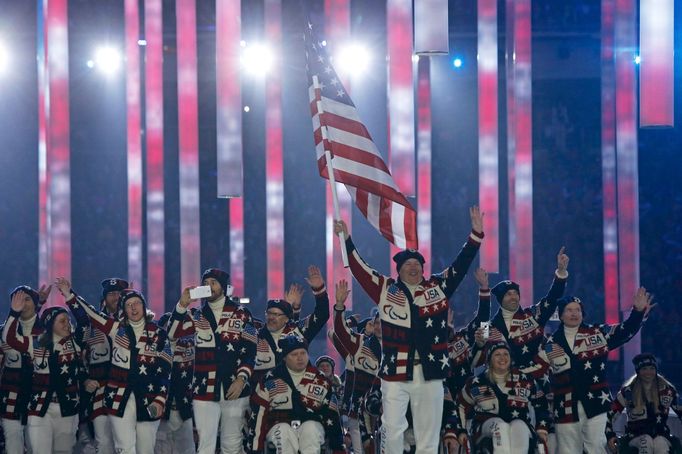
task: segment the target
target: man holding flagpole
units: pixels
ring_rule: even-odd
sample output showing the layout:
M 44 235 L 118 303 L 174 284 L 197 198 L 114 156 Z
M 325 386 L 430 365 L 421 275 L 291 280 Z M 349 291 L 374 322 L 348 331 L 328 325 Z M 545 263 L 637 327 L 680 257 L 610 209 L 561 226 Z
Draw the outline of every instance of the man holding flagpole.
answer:
M 408 426 L 405 415 L 409 403 L 412 411 L 417 454 L 436 454 L 438 450 L 444 394 L 443 389 L 443 379 L 447 377 L 450 367 L 448 352 L 448 300 L 461 282 L 475 257 L 483 238 L 483 216 L 477 206 L 470 209 L 472 230 L 466 242 L 451 265 L 442 272 L 425 278 L 423 274 L 424 257 L 415 249 L 406 249 L 397 253 L 393 258 L 398 274 L 397 279 L 382 275 L 367 264 L 360 256 L 348 232 L 346 223 L 340 220 L 335 221 L 334 228 L 336 234 L 343 234 L 351 272 L 370 298 L 378 305 L 382 326 L 382 342 L 383 352 L 379 375 L 382 379 L 382 399 L 383 407 L 381 437 L 381 453 L 403 452 L 403 435 Z M 454 447 L 454 434 L 446 434 L 446 445 Z

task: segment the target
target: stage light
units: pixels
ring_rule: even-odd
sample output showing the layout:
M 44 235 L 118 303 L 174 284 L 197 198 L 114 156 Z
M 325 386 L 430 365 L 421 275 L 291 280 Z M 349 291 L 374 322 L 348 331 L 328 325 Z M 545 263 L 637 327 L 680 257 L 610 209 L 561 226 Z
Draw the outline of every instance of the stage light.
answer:
M 241 63 L 244 70 L 248 73 L 255 76 L 263 76 L 268 73 L 272 66 L 274 57 L 270 48 L 266 45 L 257 43 L 252 45 L 245 44 L 241 59 Z
M 634 58 L 634 62 L 637 66 L 638 65 L 641 63 L 641 57 L 638 55 L 637 54 Z
M 453 60 L 453 64 L 454 68 L 459 69 L 463 66 L 463 61 L 461 58 L 457 57 Z
M 249 111 L 250 113 L 250 106 L 246 105 L 243 108 L 244 112 L 248 113 Z
M 358 75 L 364 73 L 369 66 L 371 56 L 369 50 L 361 44 L 357 43 L 351 43 L 341 47 L 333 59 L 334 66 L 337 72 L 341 74 L 354 75 Z
M 147 45 L 147 41 L 144 39 L 138 39 L 137 44 L 140 46 L 145 46 Z
M 86 63 L 86 66 L 89 68 L 94 68 L 95 64 L 96 63 L 92 60 L 88 60 Z
M 98 70 L 106 74 L 112 74 L 118 71 L 121 65 L 121 61 L 122 59 L 120 53 L 117 49 L 110 47 L 101 47 L 96 52 L 94 63 Z
M 8 70 L 9 64 L 9 54 L 4 44 L 0 42 L 0 74 L 4 74 Z
M 418 63 L 420 59 L 420 55 L 416 54 L 413 54 L 412 57 L 412 62 L 414 63 Z

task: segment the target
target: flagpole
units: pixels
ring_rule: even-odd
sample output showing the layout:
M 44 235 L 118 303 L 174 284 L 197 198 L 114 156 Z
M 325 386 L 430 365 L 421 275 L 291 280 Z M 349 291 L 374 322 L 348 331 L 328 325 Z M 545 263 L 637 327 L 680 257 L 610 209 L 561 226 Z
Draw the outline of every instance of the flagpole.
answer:
M 341 220 L 340 211 L 336 187 L 336 183 L 335 179 L 331 153 L 327 146 L 328 142 L 328 136 L 327 127 L 323 124 L 322 119 L 323 109 L 320 97 L 317 97 L 317 108 L 320 121 L 320 128 L 323 141 L 323 145 L 325 149 L 325 156 L 331 190 L 334 214 L 335 220 Z M 348 259 L 345 244 L 346 239 L 342 230 L 338 234 L 340 241 L 340 246 L 342 257 L 342 261 L 345 268 L 349 267 Z M 314 88 L 316 91 L 320 88 L 317 76 L 313 76 L 313 80 Z

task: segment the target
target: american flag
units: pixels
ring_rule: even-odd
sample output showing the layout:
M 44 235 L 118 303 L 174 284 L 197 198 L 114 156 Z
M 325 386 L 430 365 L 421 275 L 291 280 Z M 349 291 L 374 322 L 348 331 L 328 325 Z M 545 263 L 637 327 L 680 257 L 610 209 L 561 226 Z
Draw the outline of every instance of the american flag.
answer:
M 323 178 L 329 178 L 325 149 L 331 153 L 335 180 L 345 185 L 359 210 L 378 231 L 389 241 L 401 248 L 418 248 L 416 212 L 398 188 L 369 133 L 359 117 L 356 108 L 335 72 L 322 41 L 317 38 L 313 25 L 308 20 L 305 37 L 310 104 L 319 172 Z
M 288 393 L 289 389 L 288 385 L 281 379 L 272 379 L 265 382 L 265 388 L 271 395 Z
M 551 342 L 545 345 L 545 352 L 550 360 L 553 360 L 562 356 L 565 354 L 564 350 L 558 345 L 555 342 Z

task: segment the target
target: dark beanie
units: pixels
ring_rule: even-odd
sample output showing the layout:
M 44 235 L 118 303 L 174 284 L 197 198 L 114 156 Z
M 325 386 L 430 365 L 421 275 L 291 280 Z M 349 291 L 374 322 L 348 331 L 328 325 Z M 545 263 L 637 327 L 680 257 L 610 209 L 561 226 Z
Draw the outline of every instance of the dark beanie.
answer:
M 492 357 L 493 353 L 497 350 L 501 349 L 505 349 L 511 353 L 509 346 L 506 341 L 495 341 L 486 343 L 486 354 L 487 362 L 489 362 Z
M 498 283 L 491 289 L 491 293 L 495 296 L 498 303 L 501 303 L 505 294 L 510 290 L 516 290 L 520 295 L 520 288 L 519 284 L 513 281 L 509 280 L 505 280 Z
M 124 289 L 121 293 L 119 300 L 118 307 L 119 305 L 119 310 L 123 314 L 120 316 L 125 317 L 125 302 L 134 297 L 139 297 L 142 303 L 146 314 L 147 308 L 147 304 L 144 295 L 136 290 L 132 289 Z
M 282 352 L 282 355 L 285 356 L 291 352 L 298 349 L 303 349 L 308 350 L 308 342 L 302 337 L 291 334 L 283 337 L 279 339 L 278 345 Z
M 103 280 L 101 283 L 102 289 L 102 299 L 104 299 L 109 292 L 121 291 L 125 289 L 129 288 L 129 283 L 125 280 L 118 278 L 111 278 Z
M 31 298 L 34 304 L 36 313 L 38 312 L 42 303 L 40 299 L 39 293 L 31 287 L 27 285 L 21 285 L 12 290 L 10 294 L 10 301 L 14 296 L 15 294 L 21 291 L 28 294 Z
M 564 296 L 558 300 L 557 305 L 558 315 L 560 319 L 567 305 L 574 302 L 580 304 L 582 314 L 585 318 L 585 310 L 584 306 L 582 302 L 578 297 L 572 296 Z
M 315 365 L 318 369 L 321 363 L 326 362 L 330 364 L 332 368 L 333 371 L 335 367 L 335 362 L 331 357 L 326 355 L 321 355 L 323 356 L 318 357 L 315 363 Z
M 410 259 L 417 259 L 423 267 L 425 260 L 423 255 L 414 249 L 406 249 L 397 253 L 393 256 L 393 260 L 396 264 L 396 269 L 399 274 L 400 269 L 405 262 Z
M 654 355 L 650 353 L 641 353 L 632 358 L 632 362 L 637 373 L 642 367 L 652 366 L 657 369 L 657 361 Z
M 201 279 L 203 284 L 207 278 L 212 278 L 217 280 L 220 284 L 222 288 L 225 295 L 227 295 L 227 286 L 229 285 L 230 277 L 229 273 L 220 269 L 216 268 L 209 268 L 203 272 Z
M 285 300 L 281 299 L 274 299 L 272 300 L 268 300 L 267 304 L 266 309 L 277 308 L 281 310 L 288 318 L 291 318 L 293 314 L 293 309 L 290 303 Z
M 58 306 L 53 306 L 45 309 L 42 313 L 40 317 L 41 323 L 45 329 L 48 334 L 52 334 L 52 330 L 53 326 L 55 320 L 59 314 L 63 313 L 68 315 L 68 311 L 64 307 Z
M 367 323 L 374 320 L 371 316 L 362 320 L 357 323 L 356 331 L 359 333 L 364 333 L 365 329 L 366 329 Z

